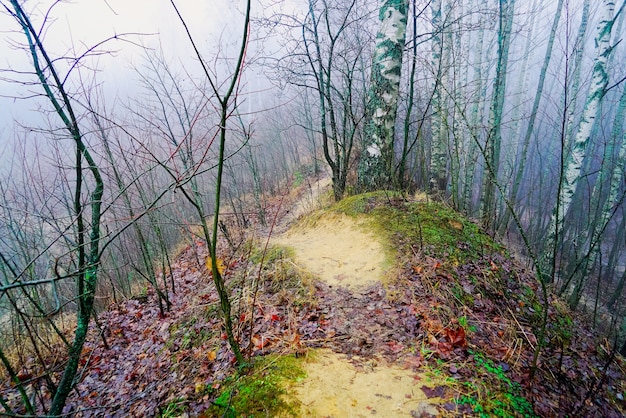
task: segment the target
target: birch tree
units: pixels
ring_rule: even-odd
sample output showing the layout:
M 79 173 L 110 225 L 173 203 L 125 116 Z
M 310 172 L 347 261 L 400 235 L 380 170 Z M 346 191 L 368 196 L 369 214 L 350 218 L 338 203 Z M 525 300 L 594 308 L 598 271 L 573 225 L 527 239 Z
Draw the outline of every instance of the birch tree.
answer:
M 565 137 L 568 143 L 573 136 L 574 124 L 574 117 L 576 108 L 575 103 L 575 99 L 579 91 L 583 56 L 585 39 L 587 35 L 590 7 L 590 0 L 584 0 L 580 24 L 577 35 L 575 40 L 572 63 L 572 72 L 571 77 L 567 76 L 571 81 L 571 85 L 568 86 L 569 94 L 570 99 L 565 101 L 566 107 L 566 128 Z
M 495 202 L 496 182 L 498 177 L 501 141 L 501 129 L 506 87 L 508 61 L 514 10 L 514 0 L 501 0 L 499 11 L 498 50 L 498 55 L 492 102 L 490 106 L 489 129 L 484 150 L 485 168 L 483 176 L 483 186 L 481 206 L 481 216 L 483 225 L 488 229 L 494 225 L 495 217 Z
M 539 78 L 531 112 L 529 118 L 528 123 L 522 144 L 522 148 L 519 160 L 516 165 L 516 171 L 514 181 L 509 195 L 510 207 L 514 208 L 521 183 L 530 143 L 544 88 L 548 67 L 551 59 L 553 46 L 555 40 L 563 6 L 563 0 L 558 0 L 557 9 L 554 17 L 542 66 L 539 74 Z M 502 222 L 500 231 L 503 232 L 508 227 L 511 213 L 508 207 Z
M 379 11 L 379 28 L 376 38 L 368 106 L 369 114 L 365 130 L 365 137 L 360 159 L 358 178 L 359 188 L 365 190 L 372 190 L 387 187 L 392 184 L 394 148 L 394 136 L 400 84 L 403 53 L 406 34 L 408 7 L 408 0 L 385 0 L 382 4 Z
M 449 58 L 450 52 L 449 48 L 444 48 L 442 14 L 442 4 L 441 0 L 432 0 L 431 5 L 433 35 L 432 40 L 432 64 L 434 72 L 433 101 L 433 110 L 434 112 L 431 123 L 431 155 L 429 175 L 429 188 L 432 193 L 441 193 L 445 192 L 447 179 L 446 167 L 447 163 L 447 129 L 446 125 L 447 111 L 444 102 L 443 88 L 441 86 L 443 76 L 442 72 L 446 70 L 449 63 Z
M 554 280 L 556 258 L 555 254 L 558 241 L 563 229 L 565 216 L 570 209 L 578 183 L 581 177 L 581 172 L 594 125 L 600 111 L 601 105 L 608 83 L 607 63 L 612 50 L 610 42 L 614 21 L 615 0 L 604 0 L 599 8 L 600 18 L 597 27 L 597 34 L 595 39 L 596 49 L 591 79 L 591 83 L 578 127 L 577 133 L 574 139 L 571 152 L 563 164 L 558 192 L 557 200 L 552 211 L 546 242 L 542 258 L 543 271 L 550 273 L 549 282 Z
M 615 142 L 620 144 L 617 158 L 612 170 L 605 168 L 610 165 L 605 161 L 595 185 L 591 201 L 596 202 L 601 201 L 602 189 L 608 177 L 609 190 L 598 216 L 593 220 L 591 231 L 585 245 L 589 252 L 575 281 L 573 290 L 569 298 L 569 303 L 572 308 L 576 307 L 580 299 L 585 281 L 596 263 L 600 252 L 601 238 L 613 214 L 615 205 L 619 203 L 620 198 L 619 193 L 620 188 L 624 181 L 626 165 L 626 141 L 624 137 L 624 119 L 626 115 L 626 88 L 624 88 L 621 95 L 612 130 L 612 137 L 604 154 L 609 158 L 613 156 Z

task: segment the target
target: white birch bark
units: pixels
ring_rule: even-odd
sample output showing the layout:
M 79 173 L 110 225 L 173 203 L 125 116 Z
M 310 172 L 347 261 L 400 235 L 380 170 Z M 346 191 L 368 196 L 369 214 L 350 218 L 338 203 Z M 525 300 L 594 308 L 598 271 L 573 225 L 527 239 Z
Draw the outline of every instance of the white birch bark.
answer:
M 498 40 L 498 57 L 492 102 L 490 106 L 489 127 L 489 133 L 487 137 L 484 152 L 485 165 L 483 177 L 483 187 L 481 205 L 481 219 L 485 228 L 489 229 L 495 224 L 495 194 L 496 190 L 495 183 L 497 182 L 500 162 L 501 128 L 504 105 L 504 98 L 506 90 L 507 72 L 513 18 L 515 4 L 515 0 L 500 0 Z
M 594 125 L 598 115 L 608 82 L 607 63 L 612 49 L 610 43 L 611 33 L 614 21 L 613 17 L 615 6 L 615 0 L 604 0 L 600 7 L 600 20 L 597 26 L 596 47 L 596 54 L 593 67 L 591 83 L 577 132 L 573 142 L 571 152 L 566 160 L 562 171 L 563 175 L 557 201 L 553 209 L 548 230 L 548 234 L 542 260 L 545 272 L 554 272 L 554 248 L 563 229 L 564 218 L 572 204 L 573 199 L 580 177 L 581 171 Z
M 567 104 L 567 124 L 565 137 L 568 145 L 573 135 L 572 134 L 574 128 L 574 117 L 576 108 L 575 103 L 575 99 L 578 94 L 580 86 L 580 77 L 582 65 L 581 65 L 583 56 L 585 39 L 587 31 L 589 16 L 590 4 L 590 0 L 584 0 L 581 17 L 581 21 L 575 42 L 573 57 L 571 83 L 567 90 L 569 90 Z
M 380 22 L 376 39 L 369 97 L 369 118 L 365 128 L 365 138 L 359 166 L 359 188 L 363 190 L 371 190 L 391 186 L 393 171 L 393 158 L 395 122 L 397 112 L 403 53 L 406 34 L 408 7 L 408 0 L 385 0 L 380 7 L 379 18 Z
M 592 223 L 593 227 L 589 241 L 586 245 L 589 249 L 588 257 L 575 282 L 575 288 L 569 299 L 570 306 L 574 309 L 578 303 L 585 282 L 597 260 L 600 251 L 601 237 L 613 214 L 614 206 L 618 201 L 620 188 L 625 178 L 626 160 L 626 136 L 624 132 L 624 119 L 626 115 L 626 88 L 624 88 L 619 103 L 612 130 L 612 138 L 608 145 L 605 154 L 609 158 L 613 157 L 615 143 L 620 143 L 617 159 L 609 175 L 608 170 L 603 167 L 594 187 L 592 202 L 600 200 L 601 191 L 608 178 L 609 190 L 599 215 Z M 605 160 L 604 164 L 610 164 Z

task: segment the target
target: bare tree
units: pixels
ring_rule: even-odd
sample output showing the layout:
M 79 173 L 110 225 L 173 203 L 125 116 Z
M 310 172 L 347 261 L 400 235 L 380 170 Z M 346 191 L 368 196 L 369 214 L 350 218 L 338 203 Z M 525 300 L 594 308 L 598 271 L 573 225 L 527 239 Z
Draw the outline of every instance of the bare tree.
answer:
M 55 416 L 61 415 L 67 397 L 73 386 L 83 345 L 85 341 L 94 305 L 94 299 L 97 283 L 100 258 L 100 224 L 102 213 L 102 198 L 104 191 L 104 184 L 100 170 L 89 149 L 78 121 L 74 103 L 65 88 L 64 79 L 58 71 L 55 60 L 51 58 L 44 46 L 41 37 L 41 32 L 34 27 L 28 15 L 16 0 L 11 0 L 10 5 L 3 4 L 4 9 L 13 17 L 23 30 L 31 56 L 34 72 L 45 95 L 74 144 L 75 156 L 74 167 L 75 179 L 73 205 L 73 218 L 72 223 L 75 227 L 75 246 L 76 270 L 70 274 L 76 281 L 77 315 L 77 326 L 63 375 L 54 392 L 49 414 Z M 91 176 L 89 185 L 85 173 Z M 89 195 L 85 204 L 84 195 Z
M 209 71 L 204 59 L 197 48 L 194 40 L 183 18 L 173 0 L 170 1 L 185 30 L 201 65 L 212 94 L 218 105 L 219 120 L 217 136 L 218 142 L 218 152 L 216 165 L 217 171 L 216 177 L 213 220 L 211 230 L 207 221 L 205 208 L 202 197 L 192 181 L 189 191 L 184 187 L 185 183 L 195 178 L 195 173 L 184 179 L 178 179 L 179 187 L 183 194 L 196 210 L 208 248 L 212 275 L 219 297 L 226 332 L 229 343 L 238 363 L 241 365 L 246 364 L 233 330 L 230 298 L 221 272 L 218 266 L 217 241 L 218 240 L 222 184 L 226 146 L 228 120 L 232 112 L 232 107 L 236 98 L 240 77 L 244 67 L 244 60 L 248 43 L 251 1 L 247 0 L 246 5 L 241 43 L 236 63 L 224 92 L 220 92 L 219 86 Z M 206 147 L 210 147 L 212 140 Z

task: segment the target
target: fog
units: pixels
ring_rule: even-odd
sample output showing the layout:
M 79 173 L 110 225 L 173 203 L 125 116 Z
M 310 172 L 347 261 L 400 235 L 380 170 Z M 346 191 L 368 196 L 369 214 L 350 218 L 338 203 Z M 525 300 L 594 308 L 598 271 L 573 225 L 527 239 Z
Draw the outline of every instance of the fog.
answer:
M 51 10 L 43 34 L 47 49 L 52 56 L 77 57 L 104 41 L 97 49 L 98 54 L 83 61 L 83 68 L 76 68 L 69 81 L 76 84 L 78 76 L 87 82 L 100 84 L 107 103 L 126 101 L 138 93 L 138 76 L 134 68 L 142 64 L 145 54 L 144 48 L 151 52 L 162 48 L 168 61 L 179 64 L 192 75 L 199 75 L 200 67 L 194 64 L 193 51 L 170 1 L 132 0 L 95 0 L 90 1 L 61 2 Z M 0 86 L 0 121 L 2 145 L 13 140 L 10 133 L 14 128 L 14 120 L 28 126 L 40 124 L 39 101 L 31 99 L 31 93 L 39 93 L 36 86 L 26 89 L 18 82 L 25 80 L 14 72 L 31 72 L 31 58 L 28 51 L 24 49 L 24 35 L 4 9 L 0 16 L 0 26 L 3 30 L 0 45 L 0 66 L 2 70 Z M 175 2 L 200 47 L 206 54 L 214 54 L 237 41 L 240 34 L 239 27 L 243 18 L 241 13 L 242 1 L 214 0 L 206 2 L 184 0 Z M 41 27 L 48 3 L 40 2 L 25 2 L 25 9 L 32 13 L 34 27 Z
M 170 251 L 182 242 L 195 242 L 221 202 L 226 209 L 219 231 L 233 249 L 270 222 L 277 198 L 312 175 L 332 177 L 334 199 L 369 190 L 364 180 L 370 167 L 382 167 L 383 189 L 395 189 L 408 198 L 420 190 L 460 211 L 507 245 L 536 276 L 538 283 L 562 297 L 571 308 L 591 313 L 599 330 L 617 342 L 626 342 L 626 218 L 624 169 L 626 161 L 626 47 L 623 43 L 625 2 L 577 0 L 418 0 L 404 2 L 409 13 L 396 12 L 396 44 L 378 31 L 380 17 L 388 16 L 376 0 L 253 1 L 250 28 L 244 32 L 244 0 L 176 1 L 202 59 L 203 68 L 170 1 L 77 0 L 73 2 L 25 1 L 23 5 L 63 81 L 48 94 L 70 98 L 54 109 L 33 69 L 33 60 L 9 0 L 0 0 L 5 12 L 0 15 L 0 221 L 1 284 L 0 307 L 24 283 L 44 280 L 45 285 L 67 271 L 55 302 L 46 286 L 41 294 L 47 311 L 60 297 L 67 311 L 76 310 L 74 278 L 85 272 L 76 255 L 85 250 L 83 225 L 102 235 L 91 245 L 104 247 L 94 262 L 103 274 L 97 288 L 103 299 L 130 296 L 134 284 L 154 275 L 154 265 L 165 272 Z M 376 55 L 391 43 L 400 57 Z M 380 113 L 394 118 L 380 129 Z M 63 115 L 69 106 L 75 111 L 75 121 Z M 379 68 L 394 68 L 387 74 L 378 74 Z M 48 67 L 41 72 L 51 80 Z

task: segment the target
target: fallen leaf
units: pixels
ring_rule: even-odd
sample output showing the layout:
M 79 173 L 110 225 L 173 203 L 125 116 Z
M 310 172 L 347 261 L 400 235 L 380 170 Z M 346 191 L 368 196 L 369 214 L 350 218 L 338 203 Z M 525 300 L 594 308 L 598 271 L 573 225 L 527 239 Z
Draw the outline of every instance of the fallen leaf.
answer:
M 420 388 L 429 399 L 437 397 L 441 399 L 444 395 L 445 391 L 445 387 L 443 386 L 439 386 L 432 388 L 429 387 L 424 385 Z
M 269 338 L 264 338 L 263 336 L 254 335 L 251 339 L 253 344 L 254 344 L 257 349 L 261 349 L 265 347 L 271 342 Z
M 217 269 L 220 275 L 223 275 L 225 271 L 225 265 L 222 259 L 218 258 L 217 258 L 216 262 L 217 266 Z M 212 259 L 210 256 L 206 258 L 205 262 L 207 270 L 210 272 L 212 271 Z
M 387 344 L 391 352 L 395 354 L 400 352 L 404 350 L 404 345 L 400 343 L 393 341 L 388 341 Z
M 466 339 L 466 335 L 465 331 L 463 327 L 459 327 L 454 330 L 449 328 L 445 328 L 446 335 L 450 343 L 454 347 L 465 347 L 467 344 Z

